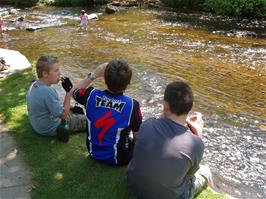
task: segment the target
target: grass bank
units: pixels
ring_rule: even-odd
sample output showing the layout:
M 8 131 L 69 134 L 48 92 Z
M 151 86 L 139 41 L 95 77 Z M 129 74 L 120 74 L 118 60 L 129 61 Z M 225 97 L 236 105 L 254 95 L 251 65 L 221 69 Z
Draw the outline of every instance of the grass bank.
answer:
M 24 155 L 24 159 L 28 165 L 31 171 L 32 187 L 32 198 L 44 199 L 48 198 L 65 199 L 80 199 L 84 198 L 89 199 L 137 199 L 127 187 L 125 172 L 127 167 L 113 167 L 101 164 L 89 158 L 85 143 L 86 137 L 85 133 L 78 134 L 71 136 L 68 143 L 63 143 L 50 138 L 39 136 L 33 131 L 29 123 L 26 108 L 25 96 L 28 88 L 33 78 L 32 71 L 28 69 L 23 72 L 15 74 L 5 78 L 0 79 L 0 118 L 4 123 L 5 127 L 11 131 L 15 138 L 18 146 Z M 218 195 L 207 189 L 202 192 L 196 199 L 208 198 L 209 199 L 224 199 L 225 195 Z

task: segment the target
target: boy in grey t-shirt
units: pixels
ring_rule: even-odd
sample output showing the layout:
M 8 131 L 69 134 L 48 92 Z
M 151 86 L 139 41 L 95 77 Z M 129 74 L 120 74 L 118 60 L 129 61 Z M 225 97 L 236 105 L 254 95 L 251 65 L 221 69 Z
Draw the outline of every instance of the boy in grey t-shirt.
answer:
M 69 78 L 64 78 L 62 81 L 62 85 L 66 93 L 63 105 L 61 105 L 58 95 L 57 91 L 51 86 L 54 84 L 58 84 L 61 78 L 60 67 L 59 62 L 57 57 L 46 55 L 48 56 L 41 56 L 38 60 L 36 64 L 36 69 L 38 80 L 33 82 L 29 89 L 26 97 L 28 113 L 30 122 L 34 130 L 39 134 L 47 136 L 55 136 L 62 140 L 68 140 L 68 134 L 62 136 L 58 136 L 57 129 L 61 122 L 61 120 L 67 120 L 70 127 L 70 131 L 86 131 L 86 118 L 84 115 L 80 115 L 70 114 L 70 105 L 73 88 L 72 84 Z
M 199 165 L 204 151 L 204 146 L 202 138 L 203 121 L 200 114 L 194 114 L 190 117 L 187 117 L 189 112 L 192 108 L 193 104 L 193 95 L 191 87 L 183 82 L 173 82 L 167 86 L 164 94 L 163 111 L 163 115 L 160 119 L 151 118 L 143 122 L 140 128 L 133 153 L 133 157 L 128 166 L 127 172 L 128 186 L 142 199 L 189 199 L 204 188 L 208 183 L 212 184 L 211 175 L 210 171 L 208 167 L 203 167 Z

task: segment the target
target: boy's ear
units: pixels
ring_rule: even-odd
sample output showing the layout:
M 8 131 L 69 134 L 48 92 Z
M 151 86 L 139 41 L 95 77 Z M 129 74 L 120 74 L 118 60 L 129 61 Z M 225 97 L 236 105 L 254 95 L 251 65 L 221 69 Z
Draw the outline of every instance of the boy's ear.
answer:
M 42 74 L 43 77 L 47 77 L 49 75 L 49 71 L 43 71 Z
M 163 103 L 163 108 L 164 112 L 168 112 L 170 109 L 168 102 L 164 100 Z

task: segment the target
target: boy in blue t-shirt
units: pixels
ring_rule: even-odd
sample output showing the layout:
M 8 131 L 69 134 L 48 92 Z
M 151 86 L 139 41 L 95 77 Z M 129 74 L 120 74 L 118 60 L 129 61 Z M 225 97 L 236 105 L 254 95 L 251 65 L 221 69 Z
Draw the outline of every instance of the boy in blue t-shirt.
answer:
M 70 106 L 72 91 L 72 84 L 69 78 L 63 78 L 62 83 L 63 88 L 66 92 L 63 105 L 61 105 L 58 94 L 52 86 L 54 84 L 58 84 L 61 78 L 60 66 L 58 58 L 54 56 L 46 55 L 39 58 L 36 64 L 36 69 L 38 80 L 34 81 L 30 87 L 26 96 L 27 106 L 28 113 L 30 122 L 34 130 L 39 134 L 46 136 L 56 136 L 60 140 L 64 141 L 68 141 L 69 134 L 67 132 L 63 134 L 57 130 L 62 120 L 66 120 L 68 123 L 70 128 L 70 132 L 77 132 L 86 130 L 86 117 L 83 115 L 70 114 Z
M 132 156 L 134 144 L 135 143 L 134 139 L 142 121 L 142 117 L 138 101 L 124 95 L 123 94 L 131 80 L 132 74 L 132 70 L 126 62 L 122 60 L 113 60 L 107 64 L 100 65 L 93 73 L 89 73 L 87 78 L 78 83 L 73 93 L 73 98 L 79 103 L 85 106 L 88 123 L 87 142 L 87 147 L 92 158 L 111 165 L 123 165 L 128 164 Z M 99 90 L 92 87 L 88 87 L 89 85 L 94 79 L 103 76 L 107 86 L 107 90 Z M 133 137 L 131 138 L 131 132 L 133 132 Z

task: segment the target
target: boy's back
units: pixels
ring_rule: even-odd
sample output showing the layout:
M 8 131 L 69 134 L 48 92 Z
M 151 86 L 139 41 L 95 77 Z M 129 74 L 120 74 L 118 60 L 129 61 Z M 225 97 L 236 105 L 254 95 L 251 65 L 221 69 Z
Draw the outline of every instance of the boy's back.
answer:
M 166 118 L 155 119 L 149 119 L 143 123 L 139 131 L 138 139 L 135 146 L 133 158 L 128 167 L 128 185 L 139 194 L 140 198 L 145 198 L 158 199 L 165 198 L 169 199 L 180 198 L 188 198 L 189 192 L 188 192 L 190 185 L 190 179 L 199 167 L 199 163 L 202 157 L 204 148 L 202 140 L 187 130 L 187 128 Z
M 60 122 L 61 121 L 58 114 L 63 112 L 63 108 L 58 102 L 59 100 L 58 95 L 55 89 L 48 85 L 41 82 L 42 81 L 36 80 L 38 81 L 33 82 L 31 86 L 28 91 L 26 98 L 29 117 L 31 123 L 34 130 L 40 134 L 44 135 L 53 136 L 56 134 L 56 129 Z

